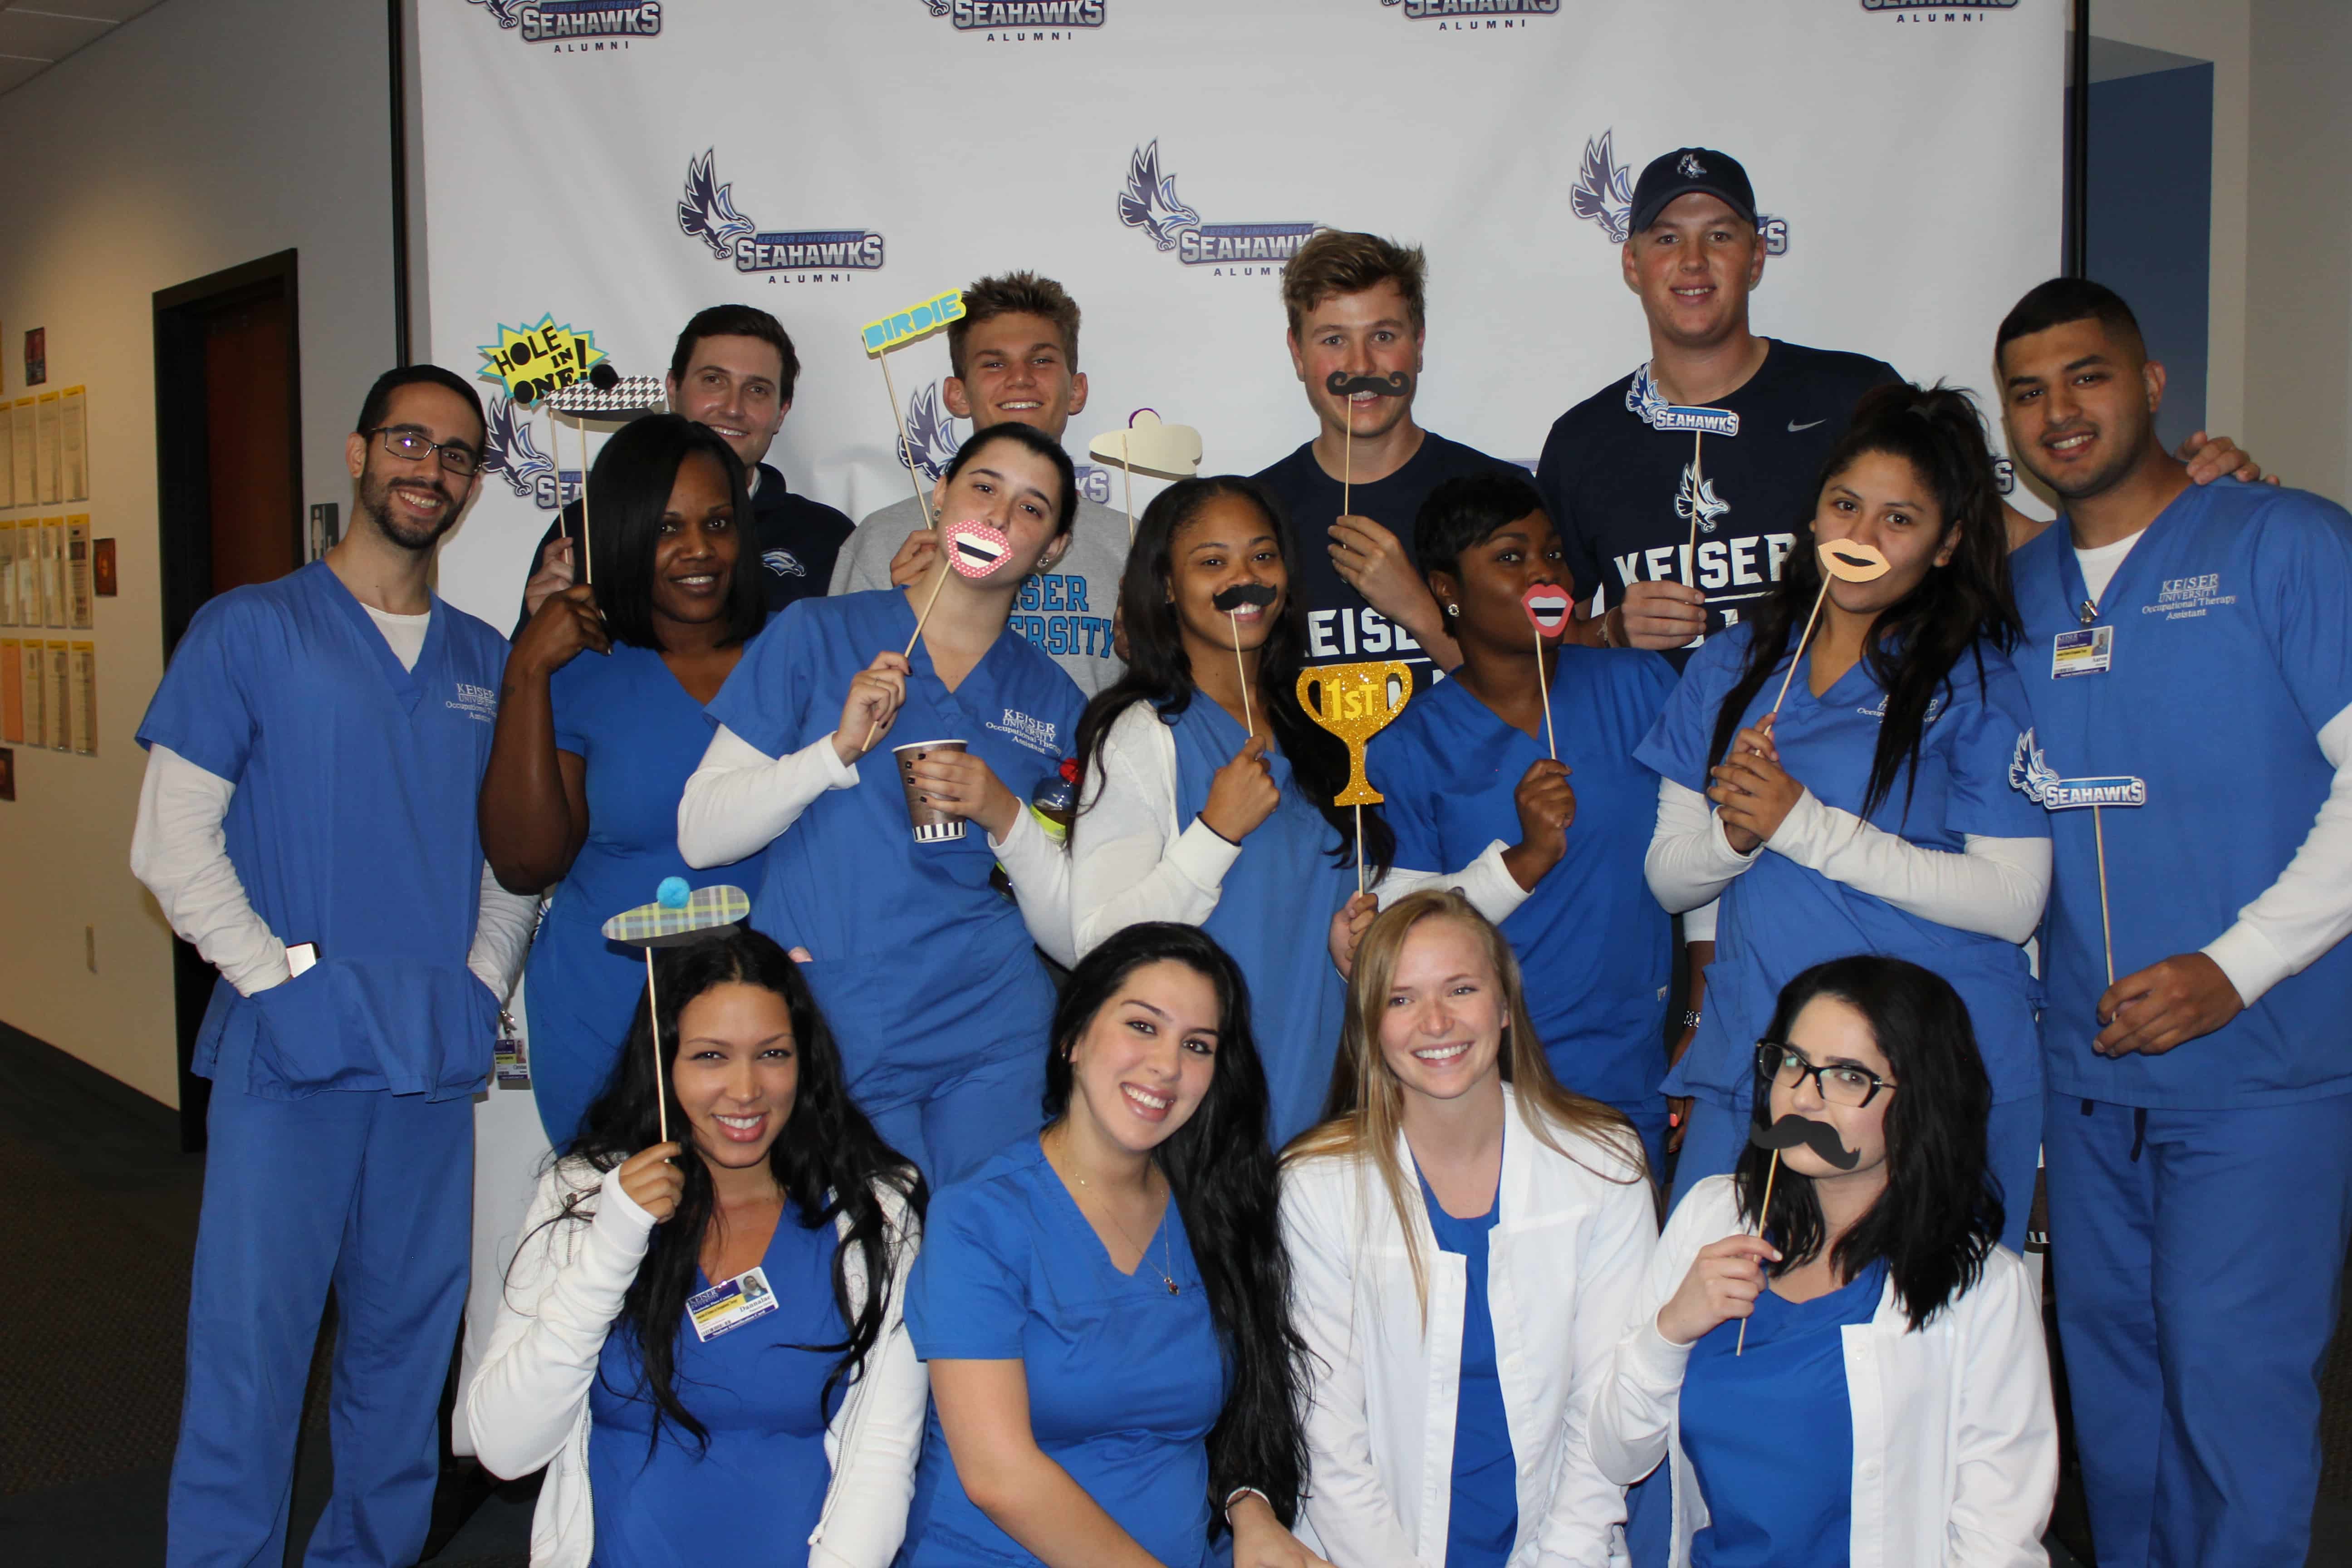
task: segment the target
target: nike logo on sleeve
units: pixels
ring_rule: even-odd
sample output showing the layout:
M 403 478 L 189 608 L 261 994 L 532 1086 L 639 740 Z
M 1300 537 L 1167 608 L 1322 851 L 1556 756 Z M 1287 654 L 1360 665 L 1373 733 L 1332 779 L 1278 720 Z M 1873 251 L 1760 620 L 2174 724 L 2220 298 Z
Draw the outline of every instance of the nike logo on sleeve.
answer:
M 1797 433 L 1818 426 L 1825 422 L 1825 417 L 1804 423 L 1790 421 L 1787 426 L 1788 433 Z

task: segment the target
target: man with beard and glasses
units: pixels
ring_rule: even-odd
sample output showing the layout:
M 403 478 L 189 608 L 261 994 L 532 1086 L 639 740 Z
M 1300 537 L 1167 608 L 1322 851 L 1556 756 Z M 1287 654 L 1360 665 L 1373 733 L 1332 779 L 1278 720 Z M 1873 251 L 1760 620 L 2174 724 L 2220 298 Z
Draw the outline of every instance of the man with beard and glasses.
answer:
M 1450 671 L 1462 658 L 1416 563 L 1412 541 L 1421 503 L 1444 480 L 1467 473 L 1517 470 L 1490 456 L 1419 427 L 1412 416 L 1425 347 L 1425 259 L 1423 250 L 1366 233 L 1325 230 L 1304 243 L 1286 265 L 1282 283 L 1290 358 L 1320 427 L 1316 437 L 1255 476 L 1281 500 L 1294 542 L 1292 590 L 1307 612 L 1308 665 L 1382 658 L 1411 661 L 1425 687 L 1430 665 Z M 1334 375 L 1366 384 L 1343 394 L 1330 390 Z
M 209 1148 L 191 1293 L 184 1405 L 169 1493 L 167 1562 L 174 1566 L 275 1563 L 281 1558 L 306 1376 L 330 1287 L 339 1306 L 331 1415 L 334 1492 L 307 1551 L 310 1564 L 410 1564 L 423 1551 L 437 1472 L 436 1411 L 466 1300 L 475 1092 L 485 1084 L 500 1009 L 529 938 L 534 902 L 499 890 L 477 839 L 476 798 L 489 752 L 507 647 L 497 632 L 430 592 L 434 550 L 473 493 L 485 430 L 479 398 L 448 370 L 422 364 L 384 374 L 368 394 L 345 453 L 357 490 L 352 530 L 323 559 L 272 583 L 234 588 L 205 605 L 180 642 L 136 737 L 150 751 L 131 860 L 176 931 L 221 973 L 194 1047 L 193 1071 L 210 1079 Z
M 2051 811 L 2055 877 L 2042 933 L 2044 1147 L 2056 1310 L 2098 1563 L 2231 1568 L 2305 1562 L 2320 1470 L 2318 1372 L 2333 1331 L 2352 1215 L 2352 1058 L 2342 1044 L 2352 991 L 2352 514 L 2320 496 L 2226 480 L 2201 489 L 2154 436 L 2166 381 L 2125 300 L 2088 279 L 2053 279 L 2028 292 L 1999 327 L 1995 348 L 2011 452 L 2061 499 L 2062 520 L 2009 558 L 2025 637 L 2014 658 L 2034 723 L 2011 767 L 2011 784 Z

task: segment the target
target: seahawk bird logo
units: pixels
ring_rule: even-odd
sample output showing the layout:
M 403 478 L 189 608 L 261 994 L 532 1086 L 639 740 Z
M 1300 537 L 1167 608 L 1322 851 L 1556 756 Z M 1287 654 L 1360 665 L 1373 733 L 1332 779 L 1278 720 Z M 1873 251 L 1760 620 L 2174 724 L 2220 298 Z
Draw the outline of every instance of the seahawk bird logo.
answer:
M 930 481 L 939 479 L 961 447 L 961 438 L 953 429 L 954 417 L 940 404 L 937 382 L 919 388 L 910 399 L 906 426 L 907 449 L 900 453 L 900 462 Z
M 690 161 L 685 183 L 683 198 L 676 208 L 680 227 L 688 237 L 704 241 L 719 259 L 730 258 L 734 241 L 756 233 L 756 225 L 735 210 L 731 201 L 731 185 L 717 183 L 713 168 L 714 149 L 708 149 L 700 157 Z
M 2048 807 L 2056 797 L 2062 781 L 2057 772 L 2047 764 L 2043 752 L 2034 744 L 2035 731 L 2030 729 L 2018 738 L 2009 773 L 2010 784 L 2033 803 Z
M 1707 172 L 1694 153 L 1685 153 L 1677 163 L 1678 172 L 1685 177 L 1694 179 L 1704 177 Z
M 1178 232 L 1201 224 L 1200 215 L 1175 196 L 1172 174 L 1162 176 L 1160 170 L 1157 139 L 1133 153 L 1125 190 L 1118 196 L 1118 214 L 1123 226 L 1143 228 L 1162 252 L 1176 249 Z
M 779 576 L 806 576 L 807 573 L 803 564 L 788 550 L 776 548 L 764 551 L 761 555 L 762 563 L 770 572 Z
M 1668 400 L 1654 380 L 1649 364 L 1645 363 L 1635 374 L 1625 397 L 1625 406 L 1645 424 L 1654 428 L 1669 407 Z
M 525 0 L 470 0 L 474 4 L 483 5 L 503 28 L 511 29 L 519 26 L 520 17 L 519 13 Z
M 947 17 L 950 13 L 950 0 L 923 0 L 932 17 Z
M 1613 127 L 1586 143 L 1577 179 L 1570 195 L 1573 216 L 1600 224 L 1612 243 L 1623 243 L 1628 237 L 1633 191 L 1630 167 L 1616 163 L 1613 158 Z
M 490 400 L 483 453 L 479 466 L 483 471 L 502 474 L 517 496 L 531 500 L 538 479 L 556 475 L 555 463 L 536 450 L 531 440 L 531 422 L 527 415 L 520 414 L 509 397 L 495 395 Z
M 1696 522 L 1699 531 L 1711 534 L 1717 527 L 1719 517 L 1729 510 L 1728 503 L 1717 498 L 1712 489 L 1711 481 L 1695 477 L 1693 465 L 1685 464 L 1675 508 L 1677 516 Z

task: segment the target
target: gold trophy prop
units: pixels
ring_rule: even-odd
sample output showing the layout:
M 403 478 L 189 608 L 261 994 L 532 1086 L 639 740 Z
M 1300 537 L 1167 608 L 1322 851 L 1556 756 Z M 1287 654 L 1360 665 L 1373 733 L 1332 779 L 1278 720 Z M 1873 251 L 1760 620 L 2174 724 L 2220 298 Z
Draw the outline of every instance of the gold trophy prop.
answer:
M 1385 798 L 1369 784 L 1365 769 L 1365 751 L 1370 739 L 1398 717 L 1412 692 L 1412 667 L 1399 659 L 1308 668 L 1300 672 L 1297 688 L 1298 698 L 1308 717 L 1348 745 L 1351 776 L 1333 804 L 1355 808 L 1359 895 L 1366 890 L 1360 809 L 1364 804 L 1381 804 Z

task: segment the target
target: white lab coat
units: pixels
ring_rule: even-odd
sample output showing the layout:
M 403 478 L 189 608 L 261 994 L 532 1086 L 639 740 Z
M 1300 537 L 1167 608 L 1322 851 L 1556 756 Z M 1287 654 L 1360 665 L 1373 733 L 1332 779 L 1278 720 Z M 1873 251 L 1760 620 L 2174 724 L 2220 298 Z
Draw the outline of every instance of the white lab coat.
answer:
M 468 1421 L 481 1461 L 496 1474 L 512 1477 L 547 1467 L 532 1523 L 532 1568 L 586 1568 L 593 1550 L 593 1518 L 588 1462 L 590 1396 L 604 1343 L 645 1254 L 653 1220 L 618 1187 L 618 1167 L 603 1173 L 575 1156 L 560 1162 L 541 1177 L 524 1226 L 522 1246 L 509 1274 L 488 1351 L 466 1398 Z M 928 1374 L 916 1356 L 902 1320 L 906 1274 L 917 1251 L 903 1203 L 892 1188 L 878 1190 L 898 1249 L 880 1335 L 830 1423 L 824 1442 L 832 1476 L 807 1557 L 812 1568 L 887 1568 L 903 1541 L 928 1404 Z M 566 1196 L 588 1194 L 596 1217 L 586 1223 L 555 1220 Z M 853 1249 L 845 1258 L 852 1300 L 864 1292 L 863 1257 Z
M 1467 1271 L 1464 1258 L 1440 1252 L 1415 1184 L 1411 1217 L 1428 1279 L 1426 1322 L 1418 1308 L 1402 1231 L 1375 1168 L 1355 1158 L 1294 1160 L 1284 1168 L 1281 1210 L 1293 1269 L 1297 1322 L 1315 1359 L 1307 1433 L 1312 1468 L 1300 1532 L 1325 1557 L 1348 1568 L 1441 1568 L 1445 1559 Z M 1622 1157 L 1564 1131 L 1557 1135 L 1586 1165 L 1555 1152 L 1533 1136 L 1507 1087 L 1498 1216 L 1489 1241 L 1488 1298 L 1507 1421 L 1518 1469 L 1518 1527 L 1510 1568 L 1622 1563 L 1622 1490 L 1593 1464 L 1582 1431 L 1600 1375 L 1638 1296 L 1656 1237 L 1653 1188 Z M 1401 1137 L 1398 1154 L 1412 1180 L 1412 1160 Z
M 2042 1543 L 2057 1483 L 2058 1441 L 2038 1291 L 2019 1256 L 1996 1247 L 1977 1284 L 1915 1332 L 1890 1280 L 1872 1321 L 1843 1329 L 1845 1370 L 1853 1420 L 1852 1568 L 2014 1568 L 2048 1563 Z M 1709 1521 L 1706 1506 L 1679 1441 L 1678 1403 L 1688 1347 L 1671 1344 L 1656 1330 L 1657 1312 L 1680 1287 L 1700 1248 L 1742 1230 L 1731 1176 L 1718 1174 L 1695 1185 L 1668 1220 L 1638 1310 L 1613 1354 L 1592 1415 L 1591 1443 L 1602 1471 L 1629 1485 L 1669 1457 L 1675 1518 L 1670 1568 L 1687 1565 L 1693 1536 Z

